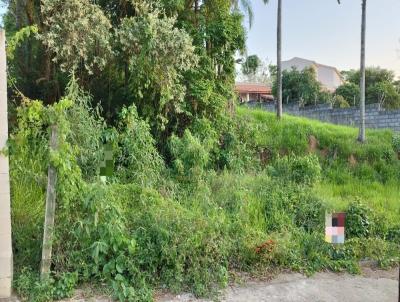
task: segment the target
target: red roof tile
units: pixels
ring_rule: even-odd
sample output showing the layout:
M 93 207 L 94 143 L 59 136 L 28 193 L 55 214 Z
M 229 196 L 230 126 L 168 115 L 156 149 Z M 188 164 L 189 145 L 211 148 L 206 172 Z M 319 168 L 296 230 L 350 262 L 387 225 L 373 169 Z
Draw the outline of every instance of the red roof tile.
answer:
M 264 84 L 256 83 L 236 83 L 235 88 L 236 91 L 240 93 L 250 93 L 267 94 L 271 94 L 272 91 L 271 88 Z

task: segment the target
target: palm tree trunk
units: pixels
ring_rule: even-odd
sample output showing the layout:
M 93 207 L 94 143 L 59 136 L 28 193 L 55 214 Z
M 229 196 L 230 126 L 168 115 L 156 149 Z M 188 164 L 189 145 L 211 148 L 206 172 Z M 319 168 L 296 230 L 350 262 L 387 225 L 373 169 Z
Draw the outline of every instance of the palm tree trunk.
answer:
M 282 55 L 281 57 L 282 51 L 282 0 L 278 0 L 278 7 L 277 28 L 277 118 L 281 120 L 282 114 L 282 64 L 281 66 L 282 60 Z
M 365 136 L 365 97 L 366 91 L 365 93 L 366 88 L 365 79 L 365 57 L 366 23 L 366 0 L 362 0 L 362 18 L 361 41 L 361 52 L 360 75 L 360 90 L 361 94 L 360 105 L 360 123 L 359 136 L 358 140 L 361 142 L 365 142 L 366 137 Z

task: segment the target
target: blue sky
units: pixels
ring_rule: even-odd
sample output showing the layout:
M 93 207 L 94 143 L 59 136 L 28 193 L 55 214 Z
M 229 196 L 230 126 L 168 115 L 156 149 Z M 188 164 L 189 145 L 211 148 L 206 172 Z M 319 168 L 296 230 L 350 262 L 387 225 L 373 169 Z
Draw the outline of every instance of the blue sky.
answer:
M 342 4 L 338 5 L 336 0 L 283 0 L 283 60 L 289 59 L 296 56 L 314 60 L 320 63 L 335 66 L 341 70 L 359 68 L 361 9 L 361 0 L 341 0 Z M 367 49 L 366 58 L 368 66 L 379 66 L 394 70 L 400 77 L 400 0 L 367 0 Z M 262 0 L 251 0 L 253 4 L 254 16 L 253 26 L 248 32 L 247 46 L 249 55 L 256 54 L 263 60 L 267 59 L 275 63 L 276 59 L 276 20 L 277 0 L 270 0 L 268 5 L 264 5 Z

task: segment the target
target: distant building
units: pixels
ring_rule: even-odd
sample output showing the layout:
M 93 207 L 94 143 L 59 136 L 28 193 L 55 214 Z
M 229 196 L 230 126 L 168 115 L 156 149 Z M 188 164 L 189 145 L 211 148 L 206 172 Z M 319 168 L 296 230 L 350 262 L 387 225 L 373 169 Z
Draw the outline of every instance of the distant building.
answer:
M 322 87 L 331 92 L 334 92 L 338 87 L 344 83 L 344 81 L 339 71 L 334 67 L 321 64 L 317 63 L 317 62 L 301 58 L 296 57 L 290 60 L 282 62 L 282 69 L 290 71 L 293 67 L 300 71 L 304 70 L 306 68 L 312 68 L 316 71 L 317 80 L 321 83 Z
M 273 101 L 272 90 L 272 89 L 265 84 L 259 83 L 236 83 L 236 87 L 235 89 L 236 91 L 239 95 L 241 102 L 260 101 L 258 102 L 265 101 Z

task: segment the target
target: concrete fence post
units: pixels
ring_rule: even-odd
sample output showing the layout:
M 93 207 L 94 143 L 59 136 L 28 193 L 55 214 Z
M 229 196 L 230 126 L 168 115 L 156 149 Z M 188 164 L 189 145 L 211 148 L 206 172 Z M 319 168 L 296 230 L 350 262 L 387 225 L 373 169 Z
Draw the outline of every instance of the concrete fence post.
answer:
M 8 158 L 0 152 L 0 299 L 5 298 L 9 298 L 11 295 L 11 287 L 13 271 L 12 256 L 11 229 L 10 189 L 9 170 L 9 163 Z M 5 34 L 4 30 L 0 30 L 0 150 L 3 150 L 6 145 L 8 137 L 7 85 L 6 59 L 5 44 Z

